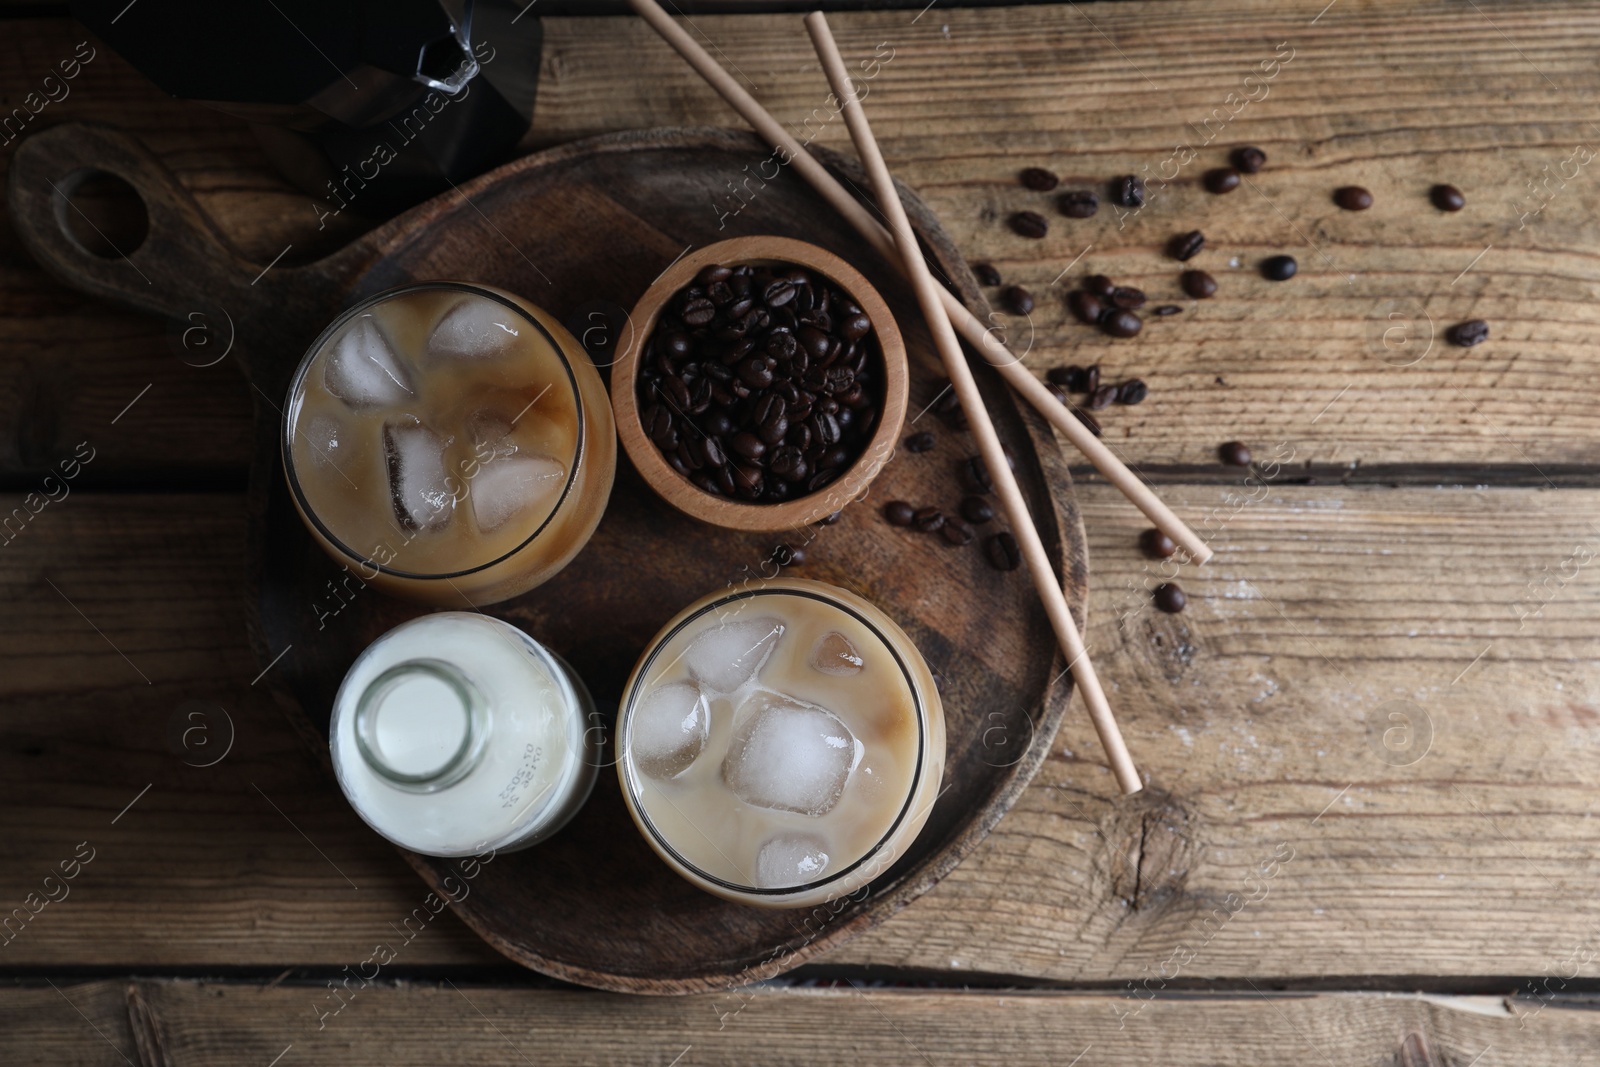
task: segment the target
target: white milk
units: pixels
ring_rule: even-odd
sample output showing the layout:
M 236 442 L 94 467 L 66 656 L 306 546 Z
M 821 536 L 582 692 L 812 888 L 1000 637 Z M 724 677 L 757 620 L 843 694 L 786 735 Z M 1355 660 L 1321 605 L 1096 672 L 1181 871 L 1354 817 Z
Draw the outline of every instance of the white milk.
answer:
M 458 857 L 527 847 L 558 831 L 588 799 L 599 762 L 598 731 L 591 735 L 593 706 L 585 687 L 562 661 L 511 624 L 476 613 L 441 612 L 403 623 L 368 646 L 350 669 L 336 697 L 330 732 L 332 759 L 341 788 L 359 815 L 377 832 L 398 845 L 426 855 Z

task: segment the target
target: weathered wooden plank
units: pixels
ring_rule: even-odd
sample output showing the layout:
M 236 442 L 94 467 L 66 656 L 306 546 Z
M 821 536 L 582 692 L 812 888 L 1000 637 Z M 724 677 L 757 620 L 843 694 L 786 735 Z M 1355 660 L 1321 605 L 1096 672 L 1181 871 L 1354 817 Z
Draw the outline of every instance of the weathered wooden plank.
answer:
M 1268 488 L 1261 500 L 1232 508 L 1216 486 L 1175 489 L 1174 501 L 1212 519 L 1217 558 L 1202 572 L 1181 575 L 1191 606 L 1179 617 L 1148 611 L 1133 539 L 1142 524 L 1108 488 L 1082 491 L 1092 564 L 1089 645 L 1151 788 L 1133 801 L 1118 800 L 1088 727 L 1074 710 L 1039 778 L 985 844 L 933 892 L 824 962 L 1121 983 L 1164 976 L 1268 979 L 1380 975 L 1545 975 L 1593 939 L 1600 912 L 1587 890 L 1600 866 L 1592 813 L 1600 678 L 1593 651 L 1597 493 L 1591 491 Z M 50 506 L 0 556 L 0 589 L 15 609 L 0 617 L 0 693 L 8 700 L 0 792 L 0 901 L 18 903 L 84 839 L 100 850 L 63 903 L 50 905 L 3 951 L 10 965 L 342 965 L 366 959 L 372 941 L 421 902 L 421 885 L 349 812 L 252 680 L 259 669 L 246 652 L 238 587 L 242 518 L 236 497 L 106 497 L 83 494 Z M 222 706 L 240 737 L 231 755 L 210 769 L 183 765 L 210 757 L 168 748 L 167 729 L 189 699 Z M 495 959 L 459 927 L 446 923 L 406 948 L 405 965 Z M 1432 739 L 1419 760 L 1388 713 L 1405 710 Z M 1019 751 L 1003 730 L 994 738 L 997 761 Z M 114 826 L 110 820 L 150 782 L 155 786 Z M 153 681 L 146 687 L 112 642 Z
M 141 1015 L 151 1020 L 148 1063 L 184 1067 L 239 1063 L 346 1064 L 353 1059 L 390 1064 L 748 1064 L 797 1065 L 851 1062 L 1082 1065 L 1177 1062 L 1348 1067 L 1589 1063 L 1600 1028 L 1591 1004 L 1565 997 L 1525 1024 L 1494 998 L 1366 994 L 1246 995 L 1155 999 L 1130 1005 L 1115 996 L 1043 993 L 947 992 L 873 989 L 766 989 L 715 997 L 655 998 L 442 984 L 389 986 L 380 975 L 370 987 L 354 977 L 338 998 L 325 987 L 180 981 L 100 982 L 62 989 L 15 988 L 0 993 L 0 1045 L 8 1062 L 115 1063 L 113 1040 L 133 1058 L 123 993 L 135 989 Z M 81 1017 L 61 1001 L 64 995 L 85 1009 Z
M 1600 77 L 1584 50 L 1600 15 L 1582 3 L 1338 5 L 1312 23 L 1322 4 L 1234 0 L 1227 4 L 1141 3 L 986 9 L 845 13 L 832 21 L 852 57 L 886 44 L 869 96 L 875 127 L 896 173 L 929 200 L 971 259 L 988 258 L 1040 297 L 1031 324 L 1013 323 L 1013 338 L 1036 366 L 1101 360 L 1112 377 L 1140 374 L 1152 384 L 1152 399 L 1111 419 L 1110 438 L 1143 468 L 1208 462 L 1219 439 L 1300 440 L 1302 458 L 1324 464 L 1590 465 L 1600 458 L 1600 417 L 1586 392 L 1570 387 L 1594 373 L 1586 341 L 1596 323 L 1600 190 L 1580 166 L 1600 113 Z M 197 371 L 162 327 L 80 300 L 38 277 L 7 229 L 0 229 L 0 344 L 11 358 L 0 369 L 0 416 L 18 432 L 0 443 L 0 474 L 35 476 L 84 437 L 107 442 L 104 475 L 216 477 L 247 462 L 246 393 L 222 366 Z M 286 262 L 323 253 L 366 224 L 348 213 L 320 232 L 314 203 L 276 177 L 238 120 L 165 98 L 103 48 L 63 100 L 44 109 L 36 124 L 87 118 L 130 128 L 158 151 L 234 241 L 263 264 L 292 245 Z M 551 19 L 531 147 L 640 125 L 737 122 L 675 55 L 632 18 Z M 842 124 L 826 119 L 824 84 L 794 14 L 693 18 L 779 119 L 844 148 Z M 1199 226 L 1211 244 L 1197 261 L 1222 279 L 1220 296 L 1121 343 L 1066 320 L 1061 288 L 1091 268 L 1143 287 L 1157 303 L 1177 298 L 1175 265 L 1160 252 L 1168 236 Z M 1049 164 L 1080 186 L 1130 172 L 1170 173 L 1177 144 L 1196 146 L 1196 159 L 1123 226 L 1109 207 L 1084 223 L 1064 219 L 1014 180 L 1019 166 Z M 68 20 L 10 20 L 0 49 L 0 100 L 21 100 L 83 39 Z M 1202 192 L 1197 179 L 1232 143 L 1261 143 L 1273 161 L 1251 188 L 1220 198 Z M 1421 335 L 1473 315 L 1493 322 L 1493 340 L 1468 351 L 1436 342 L 1417 363 Z M 1050 238 L 1036 243 L 1011 235 L 1003 220 L 1018 207 L 1040 207 L 1054 220 Z M 1256 259 L 1281 250 L 1300 256 L 1301 276 L 1276 287 L 1251 274 Z M 1379 202 L 1361 215 L 1333 209 L 1328 192 L 1350 181 L 1370 186 Z M 1468 193 L 1468 210 L 1445 216 L 1425 204 L 1428 185 L 1452 180 Z M 1386 348 L 1385 330 L 1410 325 L 1410 348 Z M 152 390 L 116 427 L 108 423 L 146 383 Z M 1268 61 L 1272 78 L 1244 85 Z M 1061 284 L 1051 283 L 1092 243 Z

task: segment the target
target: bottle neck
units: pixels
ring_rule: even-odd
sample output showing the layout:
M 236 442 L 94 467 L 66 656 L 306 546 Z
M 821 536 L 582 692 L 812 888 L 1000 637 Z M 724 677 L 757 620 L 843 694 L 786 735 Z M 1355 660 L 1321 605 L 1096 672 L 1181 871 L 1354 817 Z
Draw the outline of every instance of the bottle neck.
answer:
M 489 731 L 489 707 L 477 687 L 458 668 L 441 660 L 420 659 L 403 662 L 387 669 L 369 684 L 358 699 L 354 716 L 356 746 L 365 763 L 388 784 L 408 792 L 431 793 L 448 788 L 465 778 L 482 760 Z

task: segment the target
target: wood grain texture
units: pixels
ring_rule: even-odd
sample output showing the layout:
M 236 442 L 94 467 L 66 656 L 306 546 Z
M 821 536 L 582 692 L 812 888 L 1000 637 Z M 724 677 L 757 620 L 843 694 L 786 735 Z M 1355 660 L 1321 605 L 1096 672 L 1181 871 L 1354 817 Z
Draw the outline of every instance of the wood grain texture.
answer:
M 930 202 L 969 259 L 988 258 L 1040 298 L 1031 324 L 1013 325 L 1034 366 L 1102 359 L 1111 375 L 1143 374 L 1153 395 L 1110 439 L 1140 469 L 1210 462 L 1218 437 L 1304 439 L 1304 459 L 1335 465 L 1450 463 L 1522 473 L 1595 463 L 1600 422 L 1572 383 L 1591 373 L 1600 188 L 1570 160 L 1600 120 L 1600 78 L 1583 49 L 1600 15 L 1581 3 L 1337 5 L 1311 24 L 1322 4 L 1234 0 L 1227 4 L 1140 3 L 985 10 L 849 13 L 833 19 L 842 47 L 859 60 L 882 41 L 895 51 L 870 83 L 875 126 L 893 171 Z M 32 353 L 4 392 L 8 422 L 27 431 L 0 443 L 0 472 L 40 474 L 58 452 L 95 431 L 114 445 L 104 470 L 176 478 L 184 470 L 215 478 L 248 462 L 243 393 L 231 378 L 183 366 L 161 327 L 73 299 L 37 277 L 8 235 L 0 234 L 5 290 L 27 300 L 4 324 L 7 345 Z M 88 117 L 125 127 L 151 144 L 242 251 L 263 265 L 292 244 L 285 263 L 322 255 L 368 225 L 346 212 L 319 232 L 313 202 L 277 179 L 239 121 L 164 98 L 104 49 L 38 125 Z M 678 58 L 634 19 L 550 19 L 535 129 L 526 148 L 638 125 L 736 122 Z M 1220 296 L 1120 343 L 1068 322 L 1059 298 L 1064 284 L 1091 268 L 1143 287 L 1157 302 L 1177 298 L 1175 265 L 1160 254 L 1168 236 L 1198 226 L 1209 236 L 1200 261 L 1223 282 Z M 776 116 L 802 130 L 827 93 L 793 14 L 693 18 Z M 1215 134 L 1210 146 L 1122 230 L 1108 206 L 1088 222 L 1068 221 L 1014 180 L 1020 166 L 1049 165 L 1076 187 L 1163 165 L 1179 142 L 1196 146 Z M 8 99 L 24 94 L 82 39 L 65 20 L 9 20 L 0 80 Z M 1383 344 L 1384 329 L 1411 323 L 1413 339 L 1472 315 L 1492 321 L 1493 340 L 1469 351 L 1437 343 L 1419 363 Z M 1218 198 L 1200 190 L 1198 175 L 1221 162 L 1223 145 L 1260 143 L 1273 161 L 1252 187 Z M 1281 250 L 1300 256 L 1301 276 L 1276 287 L 1252 275 L 1255 260 Z M 1023 206 L 1043 209 L 1053 233 L 1040 243 L 1013 236 L 1003 220 Z M 1466 190 L 1468 210 L 1446 217 L 1426 205 L 1426 187 L 1443 179 Z M 1378 205 L 1363 214 L 1338 212 L 1327 196 L 1352 181 L 1372 188 Z M 1268 83 L 1243 83 L 1284 40 L 1295 55 Z M 843 123 L 811 121 L 820 143 L 844 148 Z M 103 425 L 149 382 L 151 393 L 116 428 Z M 1050 283 L 1092 242 L 1062 284 Z M 1228 93 L 1258 96 L 1242 108 Z
M 136 995 L 148 1024 L 141 1065 L 187 1067 L 243 1063 L 344 1064 L 354 1061 L 393 1064 L 716 1064 L 810 1065 L 856 1062 L 1104 1067 L 1134 1063 L 1212 1063 L 1274 1067 L 1313 1063 L 1336 1067 L 1466 1067 L 1588 1062 L 1600 1030 L 1591 1002 L 1569 996 L 1556 1000 L 1524 1026 L 1497 998 L 1366 994 L 1287 996 L 1266 993 L 1132 1002 L 1105 995 L 925 991 L 854 988 L 764 990 L 669 1000 L 433 983 L 364 986 L 356 979 L 337 998 L 324 986 L 173 981 L 101 982 L 0 991 L 0 1052 L 10 1062 L 110 1065 L 136 1061 L 125 998 Z
M 1571 973 L 1572 953 L 1593 948 L 1600 912 L 1587 888 L 1600 870 L 1591 811 L 1600 716 L 1592 621 L 1600 604 L 1594 561 L 1573 570 L 1574 548 L 1597 549 L 1594 491 L 1277 488 L 1235 512 L 1214 486 L 1175 491 L 1173 503 L 1218 517 L 1218 558 L 1197 576 L 1181 575 L 1191 606 L 1179 617 L 1146 608 L 1144 563 L 1131 544 L 1139 526 L 1107 487 L 1079 490 L 1095 573 L 1088 643 L 1151 786 L 1133 802 L 1115 798 L 1088 725 L 1071 714 L 1036 781 L 981 847 L 936 887 L 885 925 L 819 962 L 1127 984 L 1178 970 L 1177 979 L 1271 980 Z M 62 904 L 50 904 L 4 952 L 11 965 L 353 965 L 423 897 L 404 865 L 351 814 L 252 679 L 239 602 L 241 506 L 234 497 L 125 498 L 81 495 L 49 507 L 0 557 L 0 586 L 15 609 L 0 616 L 0 667 L 9 773 L 1 779 L 0 900 L 17 904 L 82 839 L 105 845 Z M 174 705 L 192 698 L 219 702 L 240 726 L 235 752 L 212 769 L 187 768 L 165 739 Z M 407 946 L 401 964 L 488 963 L 496 957 L 451 921 Z M 1381 707 L 1392 699 L 1419 704 L 1433 732 L 1426 756 L 1414 757 Z M 150 781 L 157 785 L 112 828 L 109 821 Z M 105 637 L 40 580 L 50 576 Z M 157 683 L 144 687 L 113 642 Z

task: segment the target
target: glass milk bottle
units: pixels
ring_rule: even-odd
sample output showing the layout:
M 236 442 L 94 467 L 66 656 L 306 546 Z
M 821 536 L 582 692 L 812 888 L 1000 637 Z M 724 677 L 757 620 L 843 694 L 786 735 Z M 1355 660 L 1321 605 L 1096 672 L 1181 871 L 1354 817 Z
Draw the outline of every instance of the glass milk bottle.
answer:
M 409 621 L 381 636 L 357 658 L 337 693 L 330 730 L 332 760 L 342 791 L 364 821 L 392 843 L 428 856 L 459 857 L 525 848 L 557 832 L 589 797 L 600 762 L 593 704 L 584 685 L 561 659 L 509 623 L 476 613 L 440 612 Z

